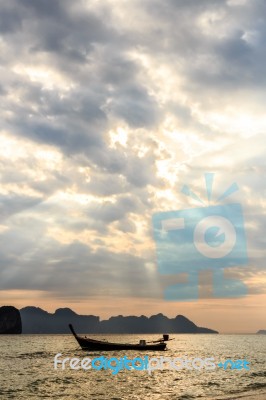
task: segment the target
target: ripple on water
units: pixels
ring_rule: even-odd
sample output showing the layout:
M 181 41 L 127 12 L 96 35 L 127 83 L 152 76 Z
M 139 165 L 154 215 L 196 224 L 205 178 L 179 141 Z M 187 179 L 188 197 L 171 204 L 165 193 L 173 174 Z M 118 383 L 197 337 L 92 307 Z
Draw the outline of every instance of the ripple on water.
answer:
M 259 389 L 266 388 L 266 382 L 257 382 L 249 384 L 245 387 L 250 390 L 251 389 Z

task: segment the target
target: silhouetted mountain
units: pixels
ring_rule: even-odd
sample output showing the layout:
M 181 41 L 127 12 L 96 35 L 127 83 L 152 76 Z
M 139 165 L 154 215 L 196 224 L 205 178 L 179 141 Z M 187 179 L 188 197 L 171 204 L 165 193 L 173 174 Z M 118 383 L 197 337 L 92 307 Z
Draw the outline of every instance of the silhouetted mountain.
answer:
M 259 334 L 266 334 L 266 330 L 260 330 L 256 333 Z
M 21 334 L 22 330 L 22 327 L 21 318 L 19 310 L 12 306 L 2 306 L 4 307 L 0 307 L 0 334 Z
M 99 317 L 94 316 L 90 315 L 79 315 L 70 309 L 66 308 L 57 309 L 54 314 L 49 313 L 39 308 L 33 307 L 25 307 L 20 310 L 21 317 L 22 319 L 23 333 L 69 333 L 68 323 L 71 322 L 76 327 L 77 331 L 82 332 L 96 332 L 99 325 Z
M 206 328 L 197 327 L 192 321 L 181 315 L 179 315 L 172 319 L 170 319 L 162 314 L 159 314 L 148 317 L 141 315 L 140 317 L 134 316 L 123 316 L 121 315 L 112 317 L 107 320 L 100 321 L 99 316 L 87 315 L 79 315 L 70 309 L 66 308 L 57 309 L 54 314 L 49 313 L 39 308 L 33 307 L 26 307 L 20 310 L 22 321 L 23 333 L 69 333 L 68 323 L 72 323 L 78 333 L 217 333 L 219 332 Z

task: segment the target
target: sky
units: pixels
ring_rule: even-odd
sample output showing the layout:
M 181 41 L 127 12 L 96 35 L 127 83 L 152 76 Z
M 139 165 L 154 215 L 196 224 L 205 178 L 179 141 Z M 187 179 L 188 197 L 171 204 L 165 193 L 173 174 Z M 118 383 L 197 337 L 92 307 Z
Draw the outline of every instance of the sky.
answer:
M 51 312 L 60 307 L 69 307 L 78 313 L 99 315 L 102 319 L 115 315 L 151 315 L 162 312 L 170 318 L 182 313 L 199 325 L 225 332 L 255 332 L 266 327 L 266 279 L 265 266 L 266 186 L 265 182 L 266 82 L 265 74 L 266 4 L 264 0 L 133 0 L 76 0 L 0 0 L 0 74 L 1 118 L 0 165 L 0 305 L 13 305 L 19 308 L 29 305 L 41 307 Z M 193 301 L 165 301 L 164 290 L 170 284 L 178 281 L 178 276 L 160 275 L 158 268 L 152 222 L 153 213 L 200 207 L 197 201 L 181 192 L 183 186 L 187 184 L 196 195 L 206 200 L 204 173 L 214 173 L 213 198 L 217 198 L 235 181 L 240 189 L 225 202 L 241 203 L 244 216 L 249 265 L 232 271 L 247 285 L 248 293 L 244 298 L 227 299 L 210 297 L 208 290 L 211 284 L 207 274 L 200 279 L 200 299 Z

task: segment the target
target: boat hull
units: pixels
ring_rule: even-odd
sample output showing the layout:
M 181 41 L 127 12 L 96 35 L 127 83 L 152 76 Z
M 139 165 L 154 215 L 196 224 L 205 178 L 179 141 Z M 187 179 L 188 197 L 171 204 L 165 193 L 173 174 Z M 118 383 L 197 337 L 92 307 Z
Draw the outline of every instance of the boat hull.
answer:
M 150 344 L 143 345 L 137 344 L 125 344 L 106 342 L 107 343 L 101 342 L 93 342 L 88 339 L 78 338 L 77 340 L 79 344 L 83 350 L 98 351 L 110 351 L 125 350 L 152 351 L 165 350 L 166 346 L 166 343 Z

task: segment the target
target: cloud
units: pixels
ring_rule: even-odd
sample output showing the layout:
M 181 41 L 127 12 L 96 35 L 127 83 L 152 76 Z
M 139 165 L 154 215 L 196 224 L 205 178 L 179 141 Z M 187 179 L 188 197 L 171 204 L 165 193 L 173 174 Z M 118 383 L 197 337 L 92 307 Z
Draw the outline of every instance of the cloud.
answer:
M 251 265 L 250 279 L 264 269 L 265 229 L 265 176 L 264 137 L 266 125 L 264 105 L 265 75 L 264 71 L 265 55 L 264 49 L 266 26 L 261 16 L 265 13 L 265 1 L 224 1 L 157 0 L 125 2 L 112 0 L 105 2 L 11 0 L 2 4 L 1 23 L 1 69 L 2 83 L 0 87 L 2 131 L 0 154 L 1 184 L 0 210 L 3 218 L 1 227 L 1 289 L 45 290 L 63 296 L 65 290 L 73 296 L 111 295 L 161 297 L 162 284 L 158 272 L 146 266 L 156 262 L 151 223 L 153 211 L 195 207 L 196 203 L 179 193 L 183 183 L 189 184 L 199 196 L 205 197 L 203 174 L 209 171 L 217 173 L 216 194 L 234 181 L 238 182 L 241 192 L 234 200 L 243 204 Z M 262 292 L 262 284 L 253 280 L 253 292 Z
M 10 195 L 8 196 L 0 196 L 0 215 L 2 220 L 9 217 L 10 216 L 17 213 L 33 207 L 40 203 L 42 200 L 42 198 L 38 198 L 22 196 Z
M 1 235 L 1 240 L 9 254 L 9 258 L 1 253 L 0 261 L 1 265 L 1 290 L 32 290 L 33 286 L 36 290 L 47 291 L 59 297 L 70 296 L 84 297 L 105 295 L 118 296 L 125 296 L 129 293 L 133 296 L 147 296 L 157 297 L 158 293 L 153 291 L 154 285 L 159 285 L 155 276 L 151 282 L 150 276 L 145 271 L 145 260 L 124 251 L 117 253 L 107 250 L 104 246 L 95 251 L 89 246 L 77 241 L 64 245 L 55 240 L 46 240 L 44 232 L 39 232 L 38 240 L 34 235 L 23 236 L 23 228 L 19 228 L 7 231 Z M 9 244 L 11 236 L 15 241 L 14 245 Z M 34 227 L 32 233 L 36 233 Z

